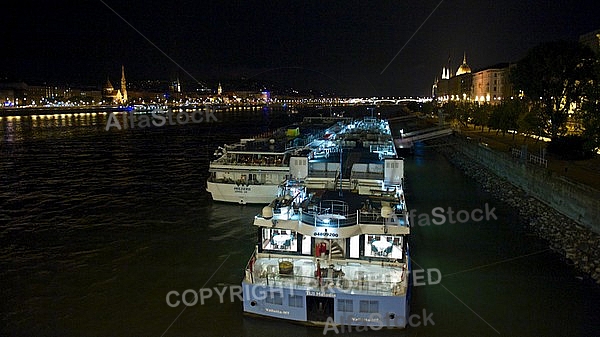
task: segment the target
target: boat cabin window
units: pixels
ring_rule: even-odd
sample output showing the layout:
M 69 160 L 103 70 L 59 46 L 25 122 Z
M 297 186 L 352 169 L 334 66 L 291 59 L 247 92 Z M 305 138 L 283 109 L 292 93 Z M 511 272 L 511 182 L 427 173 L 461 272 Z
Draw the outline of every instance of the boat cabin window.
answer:
M 282 293 L 278 291 L 274 291 L 272 292 L 268 292 L 268 293 L 265 299 L 265 302 L 270 304 L 283 305 L 283 300 Z
M 272 250 L 279 251 L 296 252 L 298 246 L 297 239 L 297 235 L 295 231 L 283 229 L 263 228 L 262 231 L 262 250 Z
M 257 184 L 259 183 L 257 178 L 257 174 L 249 174 L 248 177 L 250 183 L 253 184 Z
M 364 245 L 365 249 L 364 256 L 369 257 L 379 257 L 401 259 L 403 258 L 402 251 L 403 239 L 401 236 L 381 235 L 364 235 L 365 241 Z
M 379 301 L 369 300 L 361 300 L 359 303 L 359 312 L 364 313 L 378 313 L 379 311 Z

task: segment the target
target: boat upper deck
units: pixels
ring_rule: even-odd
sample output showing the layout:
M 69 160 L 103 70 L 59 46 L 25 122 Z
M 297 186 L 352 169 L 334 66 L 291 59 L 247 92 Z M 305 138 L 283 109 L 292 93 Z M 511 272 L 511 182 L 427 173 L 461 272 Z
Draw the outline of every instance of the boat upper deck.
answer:
M 372 263 L 360 260 L 329 260 L 329 262 L 317 258 L 305 257 L 290 258 L 289 256 L 275 256 L 271 254 L 257 254 L 252 268 L 247 268 L 246 278 L 250 283 L 280 288 L 334 292 L 338 291 L 355 294 L 366 294 L 388 296 L 399 296 L 406 295 L 408 280 L 408 274 L 404 264 L 385 262 Z
M 408 219 L 408 213 L 401 190 L 377 191 L 365 196 L 352 191 L 343 191 L 331 190 L 314 190 L 307 189 L 308 196 L 296 205 L 291 197 L 278 198 L 255 217 L 254 224 L 261 227 L 274 227 L 292 230 L 307 235 L 312 235 L 315 231 L 335 233 L 337 238 L 349 237 L 361 234 L 382 234 L 407 235 L 410 231 Z
M 310 160 L 308 164 L 307 176 L 297 180 L 286 180 L 279 198 L 275 199 L 269 206 L 272 212 L 268 210 L 254 219 L 257 226 L 272 226 L 272 221 L 285 221 L 290 223 L 281 223 L 277 226 L 287 225 L 290 230 L 299 223 L 313 227 L 338 228 L 357 226 L 374 225 L 383 226 L 384 230 L 390 230 L 399 235 L 408 233 L 409 226 L 402 182 L 403 176 L 403 160 L 396 158 L 394 150 L 389 157 L 373 151 L 372 145 L 386 146 L 393 143 L 386 123 L 380 120 L 370 119 L 366 122 L 360 121 L 347 126 L 334 136 L 336 142 L 346 142 L 338 148 L 339 152 L 332 151 L 328 158 Z M 368 139 L 372 139 L 374 143 L 365 148 L 364 142 Z M 349 236 L 355 234 L 351 229 L 342 234 Z
M 290 155 L 299 156 L 308 156 L 312 149 L 310 144 L 322 137 L 326 130 L 324 126 L 299 126 L 293 125 L 264 134 L 258 137 L 242 139 L 238 142 L 219 147 L 215 153 L 218 158 L 212 161 L 210 166 L 227 165 L 260 166 L 288 166 Z
M 221 153 L 216 153 L 219 157 L 210 163 L 211 167 L 217 167 L 221 165 L 261 166 L 282 166 L 287 167 L 289 163 L 289 159 L 292 154 L 300 155 L 304 152 L 299 148 L 291 148 L 287 147 L 287 139 L 261 138 L 253 139 L 241 139 L 238 143 L 226 145 L 220 148 Z

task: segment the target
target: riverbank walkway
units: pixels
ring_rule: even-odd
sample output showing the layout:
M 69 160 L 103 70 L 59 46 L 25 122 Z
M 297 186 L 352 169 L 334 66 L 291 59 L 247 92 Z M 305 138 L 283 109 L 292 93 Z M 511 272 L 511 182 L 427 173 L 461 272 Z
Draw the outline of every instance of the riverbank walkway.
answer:
M 477 141 L 494 150 L 500 152 L 510 152 L 514 149 L 520 149 L 523 145 L 527 145 L 527 150 L 529 154 L 540 155 L 547 145 L 547 142 L 516 134 L 508 133 L 504 135 L 495 131 L 481 131 L 481 128 L 470 125 L 455 128 L 458 133 Z M 563 160 L 552 154 L 546 153 L 544 157 L 547 161 L 547 169 L 560 176 L 563 176 L 568 179 L 588 186 L 600 191 L 600 155 L 595 155 L 594 158 L 586 160 Z

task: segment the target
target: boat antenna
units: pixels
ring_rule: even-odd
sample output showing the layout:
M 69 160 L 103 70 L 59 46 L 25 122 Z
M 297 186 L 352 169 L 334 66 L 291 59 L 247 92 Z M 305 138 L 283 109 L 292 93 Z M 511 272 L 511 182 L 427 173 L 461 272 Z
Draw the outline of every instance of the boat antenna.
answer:
M 339 168 L 340 166 L 339 181 L 339 196 L 342 197 L 343 195 L 343 191 L 342 187 L 343 181 L 342 182 L 343 174 L 343 166 L 342 168 L 343 160 L 343 147 L 340 142 L 340 151 L 339 149 L 340 157 L 340 163 Z
M 374 108 L 372 107 L 367 107 L 367 110 L 370 110 L 371 114 L 371 118 L 375 117 L 374 116 L 373 113 L 374 115 Z

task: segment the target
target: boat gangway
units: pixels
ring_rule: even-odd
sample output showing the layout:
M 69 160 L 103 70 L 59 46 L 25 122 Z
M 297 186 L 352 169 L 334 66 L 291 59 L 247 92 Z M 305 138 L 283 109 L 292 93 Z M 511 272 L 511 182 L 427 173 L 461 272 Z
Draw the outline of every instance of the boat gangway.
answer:
M 400 133 L 400 137 L 395 138 L 394 142 L 397 149 L 412 149 L 414 143 L 418 141 L 422 141 L 451 135 L 453 132 L 452 128 L 443 126 L 434 127 L 423 129 L 421 129 L 405 133 Z

